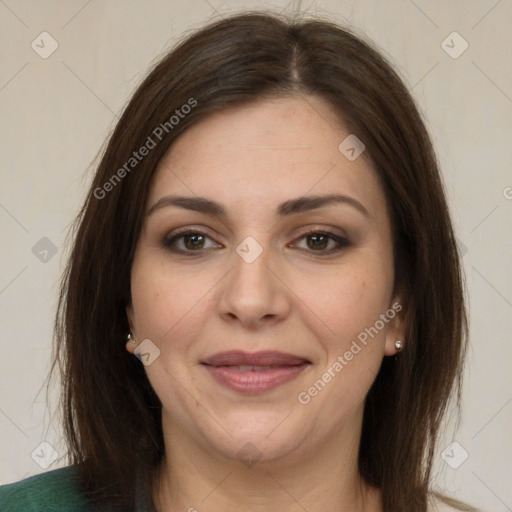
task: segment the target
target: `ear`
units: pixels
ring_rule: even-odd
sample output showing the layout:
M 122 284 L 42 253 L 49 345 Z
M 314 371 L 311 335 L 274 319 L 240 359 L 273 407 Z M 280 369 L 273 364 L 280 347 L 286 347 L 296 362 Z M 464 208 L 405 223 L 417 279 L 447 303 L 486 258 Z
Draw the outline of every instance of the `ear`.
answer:
M 130 332 L 133 338 L 126 341 L 126 350 L 133 355 L 134 351 L 137 346 L 137 343 L 134 330 L 134 315 L 133 306 L 134 305 L 130 304 L 126 306 L 126 313 L 128 321 L 129 328 L 129 332 Z
M 401 297 L 394 297 L 386 314 L 386 316 L 390 319 L 388 325 L 385 342 L 385 350 L 384 352 L 386 356 L 394 356 L 398 351 L 395 344 L 398 339 L 402 342 L 402 347 L 406 347 L 407 341 L 405 340 L 406 330 L 405 313 L 406 313 L 404 305 Z

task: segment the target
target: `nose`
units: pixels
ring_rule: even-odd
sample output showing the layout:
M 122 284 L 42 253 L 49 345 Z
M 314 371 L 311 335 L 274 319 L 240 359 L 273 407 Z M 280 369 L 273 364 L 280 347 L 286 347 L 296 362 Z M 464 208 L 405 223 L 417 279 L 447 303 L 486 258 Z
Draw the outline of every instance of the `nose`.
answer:
M 237 253 L 232 254 L 234 266 L 227 276 L 218 305 L 220 314 L 225 321 L 239 323 L 247 328 L 256 329 L 261 326 L 280 322 L 289 315 L 291 308 L 291 300 L 287 289 L 283 282 L 276 265 L 272 265 L 268 250 L 264 250 L 252 263 L 247 261 Z

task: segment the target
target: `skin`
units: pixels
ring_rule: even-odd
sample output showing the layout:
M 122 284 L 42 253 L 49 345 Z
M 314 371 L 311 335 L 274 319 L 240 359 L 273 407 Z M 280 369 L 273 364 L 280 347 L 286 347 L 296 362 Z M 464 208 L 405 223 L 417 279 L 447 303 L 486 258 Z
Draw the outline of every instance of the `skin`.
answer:
M 158 511 L 190 510 L 225 511 L 381 511 L 380 494 L 360 480 L 356 464 L 365 396 L 375 378 L 383 357 L 395 355 L 395 340 L 403 339 L 405 327 L 399 314 L 389 321 L 307 405 L 300 404 L 297 396 L 310 388 L 349 348 L 359 333 L 371 326 L 401 298 L 394 295 L 393 255 L 390 220 L 385 196 L 371 162 L 365 153 L 351 162 L 337 148 L 350 133 L 324 101 L 312 96 L 264 100 L 215 113 L 193 126 L 175 142 L 157 168 L 148 197 L 147 211 L 165 195 L 200 196 L 220 203 L 226 211 L 226 217 L 192 211 L 178 206 L 160 207 L 147 216 L 137 246 L 131 274 L 132 303 L 126 310 L 137 343 L 126 343 L 130 353 L 146 338 L 159 348 L 161 354 L 144 369 L 161 402 L 166 456 L 153 490 Z M 293 380 L 259 395 L 243 395 L 218 384 L 200 363 L 201 359 L 223 351 L 236 349 L 251 352 L 277 350 L 305 357 L 312 363 Z M 351 197 L 363 205 L 366 215 L 349 203 L 336 203 L 283 217 L 276 215 L 277 206 L 293 198 L 337 193 Z M 174 252 L 162 242 L 182 228 L 193 228 L 205 234 L 191 256 Z M 264 250 L 254 262 L 248 264 L 235 250 L 247 236 L 253 237 Z M 249 442 L 257 448 L 260 458 L 249 468 L 238 453 Z M 348 238 L 349 246 L 340 247 L 335 241 L 307 235 L 311 228 Z M 175 242 L 183 251 L 199 240 L 188 238 Z M 314 240 L 323 248 L 340 250 L 322 256 Z

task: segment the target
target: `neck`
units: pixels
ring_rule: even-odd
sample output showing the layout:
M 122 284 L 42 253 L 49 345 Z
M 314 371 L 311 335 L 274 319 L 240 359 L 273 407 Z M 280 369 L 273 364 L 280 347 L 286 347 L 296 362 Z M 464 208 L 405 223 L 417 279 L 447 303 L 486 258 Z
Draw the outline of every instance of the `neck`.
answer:
M 189 511 L 230 512 L 243 510 L 247 512 L 266 512 L 270 510 L 279 510 L 283 512 L 349 512 L 381 512 L 380 493 L 366 484 L 360 477 L 357 467 L 359 436 L 349 436 L 348 432 L 355 429 L 343 429 L 333 439 L 304 446 L 292 453 L 278 459 L 267 460 L 263 457 L 252 464 L 229 458 L 208 446 L 203 446 L 167 418 L 163 418 L 166 455 L 153 490 L 157 512 Z

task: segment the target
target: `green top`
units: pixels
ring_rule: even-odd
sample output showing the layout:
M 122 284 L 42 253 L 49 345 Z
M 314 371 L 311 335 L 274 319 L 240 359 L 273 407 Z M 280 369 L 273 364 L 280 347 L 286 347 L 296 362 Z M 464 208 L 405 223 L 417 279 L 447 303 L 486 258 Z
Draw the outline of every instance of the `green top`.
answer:
M 90 505 L 79 488 L 75 467 L 70 466 L 31 477 L 18 482 L 0 487 L 0 512 L 106 512 Z M 437 503 L 433 508 L 428 508 L 429 512 L 456 512 L 456 509 Z M 140 512 L 144 510 L 143 506 L 139 508 Z
M 6 485 L 0 487 L 0 512 L 103 512 L 97 508 L 91 505 L 79 488 L 78 479 L 74 466 L 70 466 L 54 470 L 27 478 L 21 481 Z
M 74 468 L 70 466 L 27 478 L 18 482 L 0 487 L 0 511 L 6 512 L 88 512 L 93 510 L 79 489 L 77 483 L 77 479 Z

